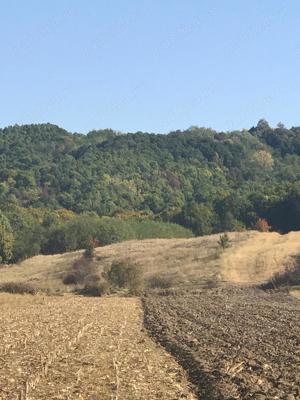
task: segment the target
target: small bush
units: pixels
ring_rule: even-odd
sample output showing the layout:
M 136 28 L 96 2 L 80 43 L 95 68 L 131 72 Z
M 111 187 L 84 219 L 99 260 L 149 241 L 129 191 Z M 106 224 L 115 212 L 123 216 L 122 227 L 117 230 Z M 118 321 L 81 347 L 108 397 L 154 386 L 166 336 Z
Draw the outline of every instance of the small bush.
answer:
M 222 249 L 223 250 L 224 250 L 229 247 L 230 247 L 230 239 L 227 233 L 225 233 L 221 235 L 219 239 L 218 244 Z
M 99 275 L 97 274 L 90 274 L 86 276 L 84 280 L 84 284 L 87 285 L 93 285 L 99 283 L 101 279 Z
M 92 284 L 87 284 L 81 289 L 77 290 L 77 293 L 85 296 L 98 297 L 102 296 L 110 292 L 110 288 L 107 282 L 102 282 L 104 281 Z
M 261 288 L 266 290 L 269 289 L 276 289 L 289 288 L 300 284 L 300 257 L 298 256 L 293 259 L 288 263 L 283 271 L 277 273 L 267 282 L 261 285 Z
M 79 279 L 77 275 L 77 274 L 71 272 L 64 276 L 63 281 L 64 284 L 67 285 L 72 285 L 77 284 L 79 283 Z
M 154 275 L 148 279 L 148 286 L 151 288 L 167 289 L 172 287 L 173 285 L 174 287 L 174 279 L 172 276 L 160 275 Z
M 0 292 L 12 293 L 13 294 L 27 294 L 36 295 L 38 291 L 38 290 L 30 285 L 30 284 L 18 282 L 7 282 L 9 283 L 4 283 L 0 285 Z
M 93 238 L 90 238 L 88 241 L 88 243 L 84 253 L 84 257 L 88 259 L 93 259 L 95 255 L 95 249 L 98 245 L 98 243 L 97 239 Z
M 97 269 L 95 265 L 88 259 L 84 257 L 80 257 L 79 259 L 75 260 L 70 271 L 63 277 L 63 283 L 66 285 L 76 284 L 80 284 L 84 283 L 86 278 L 89 276 L 93 275 L 97 275 Z
M 261 232 L 269 232 L 271 228 L 271 227 L 268 223 L 266 219 L 262 219 L 260 218 L 257 222 L 255 226 L 256 229 Z
M 114 261 L 112 264 L 110 270 L 107 271 L 106 275 L 109 282 L 113 285 L 119 288 L 127 288 L 131 290 L 131 291 L 135 291 L 139 289 L 142 285 L 142 271 L 141 267 L 130 259 L 124 259 L 126 260 Z

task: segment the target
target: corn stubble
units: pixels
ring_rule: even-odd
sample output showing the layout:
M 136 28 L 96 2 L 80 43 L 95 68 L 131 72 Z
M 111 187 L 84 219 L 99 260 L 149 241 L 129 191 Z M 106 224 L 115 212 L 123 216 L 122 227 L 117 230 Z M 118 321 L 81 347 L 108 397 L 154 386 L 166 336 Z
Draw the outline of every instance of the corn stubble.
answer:
M 149 338 L 142 328 L 142 313 L 139 300 L 135 298 L 81 298 L 67 295 L 59 297 L 23 296 L 0 294 L 0 320 L 1 324 L 0 337 L 0 400 L 69 399 L 111 400 L 138 399 L 195 399 L 183 371 L 171 356 Z

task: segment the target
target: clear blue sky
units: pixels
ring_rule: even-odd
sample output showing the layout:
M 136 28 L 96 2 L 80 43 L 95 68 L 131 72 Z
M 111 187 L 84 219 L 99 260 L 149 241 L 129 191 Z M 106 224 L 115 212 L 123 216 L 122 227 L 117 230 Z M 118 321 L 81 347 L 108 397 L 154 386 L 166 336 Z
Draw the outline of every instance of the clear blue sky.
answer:
M 85 133 L 92 129 L 110 127 L 117 130 L 163 132 L 195 125 L 211 127 L 220 130 L 227 130 L 252 127 L 262 116 L 275 126 L 280 120 L 288 126 L 300 124 L 300 0 L 85 0 L 3 0 L 1 4 L 0 45 L 0 126 L 28 123 L 51 122 L 70 130 Z

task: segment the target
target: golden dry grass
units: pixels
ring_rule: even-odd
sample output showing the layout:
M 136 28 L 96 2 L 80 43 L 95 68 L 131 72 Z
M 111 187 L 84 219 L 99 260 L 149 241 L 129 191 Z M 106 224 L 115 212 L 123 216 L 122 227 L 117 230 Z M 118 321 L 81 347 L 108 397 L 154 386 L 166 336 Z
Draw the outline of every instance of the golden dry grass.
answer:
M 221 272 L 225 280 L 230 282 L 246 284 L 251 283 L 255 284 L 267 281 L 275 274 L 282 271 L 292 263 L 292 257 L 297 256 L 300 252 L 300 232 L 291 232 L 285 235 L 281 235 L 275 232 L 269 233 L 265 233 L 253 232 L 248 240 L 239 244 L 233 248 L 226 251 L 222 257 L 221 266 L 222 264 Z
M 97 248 L 96 251 L 95 263 L 100 272 L 111 265 L 112 261 L 126 258 L 130 258 L 137 262 L 143 267 L 144 273 L 146 278 L 157 273 L 165 273 L 169 275 L 174 275 L 184 284 L 189 284 L 198 283 L 214 277 L 220 273 L 220 260 L 218 256 L 218 243 L 219 235 L 212 235 L 197 238 L 185 239 L 158 239 L 134 241 L 128 241 L 107 246 Z M 82 251 L 46 256 L 40 255 L 26 260 L 19 264 L 0 269 L 0 282 L 7 282 L 11 281 L 22 282 L 28 282 L 43 288 L 62 289 L 66 288 L 62 283 L 62 278 L 75 260 L 82 256 Z M 248 239 L 251 233 L 230 233 L 233 248 L 240 242 Z
M 268 280 L 277 272 L 284 269 L 292 256 L 300 253 L 300 232 L 292 232 L 286 235 L 280 235 L 276 233 L 262 233 L 254 231 L 230 233 L 231 246 L 222 253 L 218 245 L 220 234 L 188 239 L 158 239 L 124 242 L 102 247 L 96 248 L 96 257 L 94 262 L 100 273 L 111 265 L 112 261 L 127 258 L 131 258 L 142 266 L 146 278 L 158 273 L 175 276 L 179 284 L 187 286 L 202 285 L 215 280 L 239 284 L 258 283 Z M 0 282 L 18 281 L 31 283 L 43 288 L 48 288 L 58 290 L 67 290 L 62 283 L 62 278 L 73 262 L 83 255 L 81 251 L 49 256 L 36 256 L 17 265 L 0 269 Z
M 62 279 L 67 270 L 71 267 L 72 263 L 81 255 L 81 252 L 73 252 L 69 253 L 45 256 L 41 255 L 33 257 L 15 265 L 0 268 L 0 282 L 27 282 L 42 288 L 49 289 L 63 289 L 64 287 Z
M 300 290 L 291 290 L 290 292 L 290 296 L 291 294 L 292 296 L 297 298 L 300 299 Z

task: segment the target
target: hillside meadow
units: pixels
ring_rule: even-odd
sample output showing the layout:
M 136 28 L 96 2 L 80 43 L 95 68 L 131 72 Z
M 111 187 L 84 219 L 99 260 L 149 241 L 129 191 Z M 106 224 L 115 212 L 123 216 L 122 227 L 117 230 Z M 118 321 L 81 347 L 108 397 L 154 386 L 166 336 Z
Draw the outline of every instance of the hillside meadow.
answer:
M 237 284 L 260 284 L 269 280 L 277 273 L 282 272 L 291 265 L 296 255 L 300 253 L 300 232 L 292 232 L 286 235 L 280 235 L 276 233 L 263 233 L 254 231 L 229 233 L 230 245 L 223 251 L 218 243 L 220 238 L 219 234 L 201 237 L 184 239 L 166 239 L 132 240 L 96 248 L 94 257 L 91 262 L 96 270 L 100 273 L 108 269 L 114 261 L 129 259 L 141 266 L 145 280 L 156 275 L 171 277 L 174 281 L 175 286 L 188 287 L 198 287 L 216 284 L 220 285 L 228 283 Z M 82 258 L 83 250 L 74 252 L 52 255 L 38 255 L 15 265 L 0 268 L 0 283 L 7 282 L 25 282 L 37 287 L 54 291 L 63 291 L 70 290 L 62 283 L 64 275 L 70 270 L 76 261 Z

